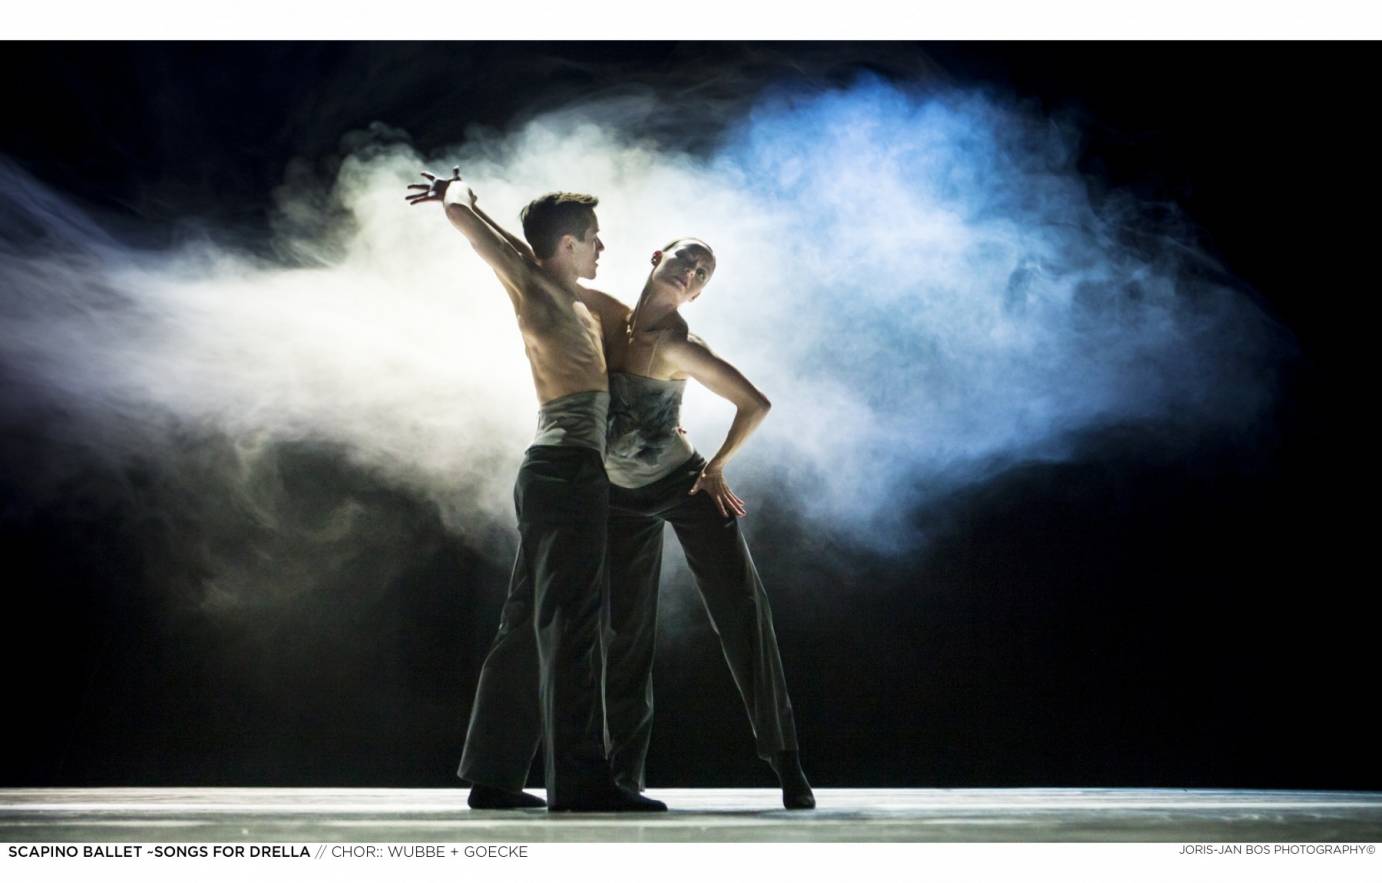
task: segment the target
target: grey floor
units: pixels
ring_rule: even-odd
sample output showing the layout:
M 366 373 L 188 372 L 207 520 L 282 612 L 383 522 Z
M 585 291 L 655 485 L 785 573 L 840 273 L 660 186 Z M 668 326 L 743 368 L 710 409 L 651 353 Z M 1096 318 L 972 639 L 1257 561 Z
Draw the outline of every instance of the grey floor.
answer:
M 666 801 L 672 810 L 662 814 L 549 815 L 544 811 L 469 811 L 463 789 L 115 788 L 0 789 L 0 840 L 14 842 L 109 841 L 234 841 L 359 842 L 718 841 L 1158 841 L 1163 842 L 1382 841 L 1382 792 L 1102 789 L 818 789 L 816 811 L 788 812 L 781 808 L 777 791 L 762 789 L 650 789 L 649 794 Z

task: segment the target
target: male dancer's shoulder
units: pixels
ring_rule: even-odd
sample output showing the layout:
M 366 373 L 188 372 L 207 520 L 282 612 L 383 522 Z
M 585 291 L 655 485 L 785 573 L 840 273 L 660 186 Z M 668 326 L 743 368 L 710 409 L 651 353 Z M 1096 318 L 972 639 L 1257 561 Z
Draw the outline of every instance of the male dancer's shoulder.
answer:
M 630 308 L 619 300 L 608 294 L 597 290 L 583 287 L 578 295 L 579 299 L 593 312 L 597 312 L 606 324 L 621 323 L 626 322 L 631 314 Z

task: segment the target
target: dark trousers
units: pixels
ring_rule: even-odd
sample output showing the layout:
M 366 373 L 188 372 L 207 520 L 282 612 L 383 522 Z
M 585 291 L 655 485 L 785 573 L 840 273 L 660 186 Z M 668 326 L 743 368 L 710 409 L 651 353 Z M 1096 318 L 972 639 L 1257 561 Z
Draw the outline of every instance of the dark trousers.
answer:
M 458 775 L 468 781 L 516 790 L 522 788 L 539 741 L 543 744 L 548 803 L 557 804 L 574 799 L 583 789 L 609 783 L 602 733 L 598 649 L 600 608 L 606 582 L 605 557 L 609 485 L 598 452 L 578 446 L 533 446 L 528 449 L 514 488 L 520 543 L 498 632 L 482 668 Z
M 605 725 L 610 767 L 617 783 L 641 791 L 653 720 L 652 676 L 664 523 L 671 524 L 682 546 L 706 610 L 745 705 L 760 756 L 767 758 L 774 752 L 797 749 L 796 731 L 768 600 L 735 516 L 722 516 L 707 493 L 688 494 L 706 461 L 698 455 L 669 475 L 643 488 L 629 489 L 611 486 L 608 542 L 609 592 L 601 619 L 602 643 L 605 656 Z

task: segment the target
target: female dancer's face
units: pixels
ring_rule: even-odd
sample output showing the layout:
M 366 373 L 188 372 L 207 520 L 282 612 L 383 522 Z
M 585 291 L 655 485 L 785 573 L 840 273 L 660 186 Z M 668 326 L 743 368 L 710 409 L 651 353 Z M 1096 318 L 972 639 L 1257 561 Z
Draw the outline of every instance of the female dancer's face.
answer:
M 672 292 L 678 303 L 695 300 L 713 275 L 715 268 L 715 258 L 709 247 L 697 240 L 685 239 L 675 243 L 665 251 L 655 252 L 653 256 L 654 267 L 651 277 L 652 282 Z

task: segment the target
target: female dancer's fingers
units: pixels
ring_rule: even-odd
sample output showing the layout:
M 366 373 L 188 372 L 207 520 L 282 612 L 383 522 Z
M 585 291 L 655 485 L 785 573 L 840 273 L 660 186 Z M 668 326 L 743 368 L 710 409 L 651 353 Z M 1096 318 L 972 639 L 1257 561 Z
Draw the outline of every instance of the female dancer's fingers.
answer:
M 415 183 L 407 185 L 407 189 L 412 189 L 429 190 L 431 186 L 430 184 Z
M 433 181 L 438 180 L 436 176 L 425 170 L 420 172 L 421 176 L 428 179 L 429 181 Z

